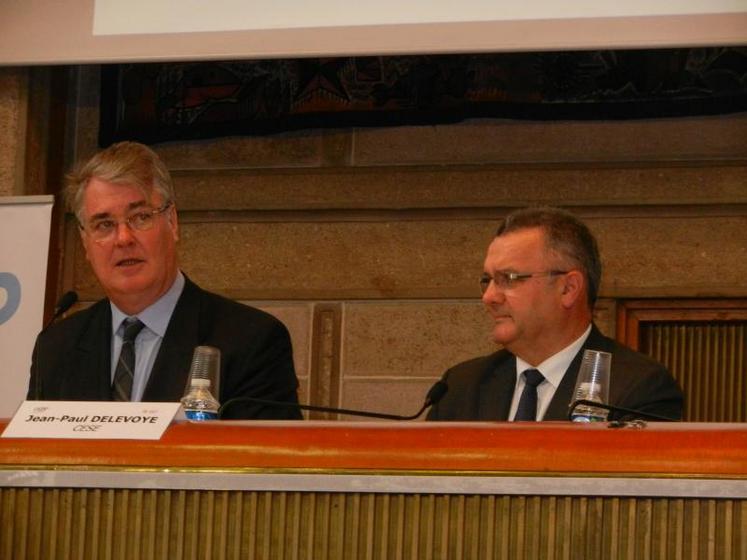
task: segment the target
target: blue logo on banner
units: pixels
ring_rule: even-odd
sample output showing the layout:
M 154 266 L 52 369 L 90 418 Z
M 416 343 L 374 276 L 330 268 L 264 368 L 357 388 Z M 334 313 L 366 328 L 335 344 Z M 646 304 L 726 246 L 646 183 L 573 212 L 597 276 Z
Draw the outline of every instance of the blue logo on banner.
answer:
M 21 286 L 19 281 L 13 273 L 0 272 L 0 290 L 4 290 L 7 296 L 5 303 L 0 309 L 0 326 L 8 321 L 16 312 L 20 304 L 21 296 Z

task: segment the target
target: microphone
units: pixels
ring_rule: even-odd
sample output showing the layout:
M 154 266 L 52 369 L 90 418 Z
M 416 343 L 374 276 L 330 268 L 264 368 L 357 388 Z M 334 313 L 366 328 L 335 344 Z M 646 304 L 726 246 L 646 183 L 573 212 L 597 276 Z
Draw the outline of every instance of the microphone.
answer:
M 218 419 L 222 418 L 226 410 L 231 406 L 237 403 L 251 403 L 269 406 L 276 406 L 310 411 L 323 412 L 392 420 L 413 420 L 421 416 L 426 409 L 438 403 L 448 390 L 448 386 L 445 381 L 440 380 L 431 387 L 427 394 L 423 405 L 415 414 L 409 415 L 399 415 L 387 413 L 364 411 L 320 406 L 279 401 L 250 397 L 236 397 L 225 402 L 220 408 L 218 412 Z
M 56 305 L 52 316 L 43 327 L 37 336 L 37 340 L 43 333 L 47 331 L 56 320 L 73 306 L 78 300 L 78 293 L 72 290 L 63 294 L 58 301 Z M 38 361 L 39 357 L 38 356 L 35 369 L 34 400 L 40 400 L 42 390 L 41 381 L 41 377 L 38 365 Z
M 569 408 L 568 419 L 571 421 L 576 408 L 581 405 L 590 406 L 603 409 L 612 412 L 616 412 L 636 417 L 642 419 L 646 419 L 655 421 L 676 422 L 680 420 L 651 413 L 610 405 L 587 399 L 578 399 L 572 402 Z
M 39 334 L 43 334 L 58 318 L 72 307 L 78 300 L 78 296 L 77 292 L 71 290 L 63 294 L 58 301 L 54 309 L 53 315 L 49 321 L 44 326 Z

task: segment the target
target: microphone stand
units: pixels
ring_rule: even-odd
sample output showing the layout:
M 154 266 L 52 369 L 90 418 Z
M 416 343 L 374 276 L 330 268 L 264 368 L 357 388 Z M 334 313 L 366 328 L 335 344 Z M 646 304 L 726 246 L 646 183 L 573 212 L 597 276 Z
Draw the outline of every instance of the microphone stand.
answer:
M 69 291 L 62 295 L 56 305 L 52 316 L 44 326 L 37 336 L 37 342 L 39 341 L 39 337 L 47 331 L 58 318 L 72 307 L 78 300 L 78 294 L 74 291 Z M 33 400 L 40 400 L 42 392 L 42 386 L 41 373 L 39 365 L 39 361 L 41 358 L 41 348 L 38 354 L 34 369 L 34 396 Z
M 580 405 L 592 406 L 606 410 L 610 412 L 617 412 L 626 414 L 640 418 L 656 421 L 675 422 L 679 419 L 662 416 L 655 414 L 606 404 L 586 399 L 579 399 L 574 401 L 569 408 L 568 419 L 571 420 L 576 408 Z
M 221 419 L 228 408 L 237 403 L 251 403 L 275 407 L 279 406 L 281 407 L 320 412 L 332 413 L 366 417 L 401 421 L 406 420 L 413 420 L 421 416 L 427 408 L 437 403 L 448 390 L 448 385 L 443 381 L 438 381 L 430 389 L 423 405 L 415 414 L 409 415 L 400 415 L 385 413 L 364 411 L 341 408 L 336 408 L 272 400 L 252 397 L 238 397 L 230 399 L 223 404 L 219 409 L 217 418 Z

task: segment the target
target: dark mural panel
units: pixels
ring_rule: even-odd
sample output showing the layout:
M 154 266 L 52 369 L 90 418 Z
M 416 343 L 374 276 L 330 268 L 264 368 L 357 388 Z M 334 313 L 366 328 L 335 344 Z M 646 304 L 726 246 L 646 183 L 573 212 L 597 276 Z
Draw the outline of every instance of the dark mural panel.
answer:
M 567 119 L 628 119 L 733 113 L 747 110 L 747 47 L 740 47 L 679 49 L 330 58 L 110 65 L 103 68 L 100 140 L 102 146 L 121 139 L 155 142 L 235 135 L 260 135 L 307 128 L 449 123 L 475 117 L 544 120 Z

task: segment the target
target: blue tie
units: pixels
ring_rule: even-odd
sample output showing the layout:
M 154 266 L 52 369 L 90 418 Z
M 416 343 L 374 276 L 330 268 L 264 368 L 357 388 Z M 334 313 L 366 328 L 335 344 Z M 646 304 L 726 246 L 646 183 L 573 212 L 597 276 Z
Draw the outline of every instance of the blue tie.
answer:
M 536 369 L 530 369 L 523 372 L 525 384 L 518 406 L 514 421 L 537 421 L 537 386 L 545 380 L 544 376 Z

